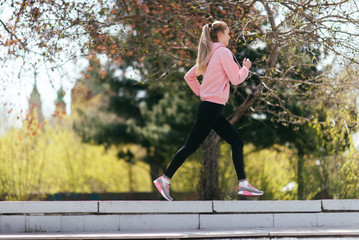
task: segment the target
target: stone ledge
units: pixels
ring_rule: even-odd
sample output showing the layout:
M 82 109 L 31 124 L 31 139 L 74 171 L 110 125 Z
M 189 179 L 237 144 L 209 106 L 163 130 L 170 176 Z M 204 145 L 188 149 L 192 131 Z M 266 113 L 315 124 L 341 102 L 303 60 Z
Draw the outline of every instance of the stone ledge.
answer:
M 328 227 L 335 228 L 359 228 L 359 213 L 356 209 L 357 200 L 318 200 L 314 201 L 188 201 L 176 201 L 172 202 L 162 201 L 106 201 L 34 202 L 0 202 L 0 233 L 43 232 L 105 232 L 148 231 L 152 230 L 163 231 L 171 230 L 182 231 L 221 229 L 246 229 L 251 228 L 255 229 L 268 228 L 301 228 L 305 227 L 318 228 Z
M 0 215 L 47 214 L 67 213 L 70 214 L 128 214 L 179 213 L 309 213 L 332 212 L 359 212 L 359 200 L 314 200 L 310 201 L 175 201 L 171 202 L 165 201 L 28 201 L 0 202 Z

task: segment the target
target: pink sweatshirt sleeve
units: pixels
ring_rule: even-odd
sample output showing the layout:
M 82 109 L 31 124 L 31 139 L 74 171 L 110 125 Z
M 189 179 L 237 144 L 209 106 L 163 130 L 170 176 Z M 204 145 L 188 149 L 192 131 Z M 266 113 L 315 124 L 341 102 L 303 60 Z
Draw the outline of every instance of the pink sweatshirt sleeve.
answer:
M 196 95 L 199 96 L 200 92 L 201 85 L 200 84 L 197 79 L 197 72 L 196 74 L 197 67 L 195 64 L 186 74 L 184 78 L 189 86 Z
M 234 85 L 237 85 L 241 83 L 247 78 L 249 71 L 246 67 L 239 68 L 239 67 L 235 62 L 233 59 L 233 56 L 230 50 L 226 48 L 222 48 L 218 50 L 222 51 L 220 53 L 220 54 L 222 66 L 231 83 Z

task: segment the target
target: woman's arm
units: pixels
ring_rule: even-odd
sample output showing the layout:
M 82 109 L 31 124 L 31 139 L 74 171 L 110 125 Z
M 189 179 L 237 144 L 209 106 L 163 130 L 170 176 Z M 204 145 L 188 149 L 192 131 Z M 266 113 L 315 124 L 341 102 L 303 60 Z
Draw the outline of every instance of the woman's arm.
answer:
M 250 70 L 246 67 L 239 68 L 239 66 L 234 62 L 232 54 L 230 50 L 226 48 L 221 48 L 220 51 L 221 62 L 224 70 L 230 81 L 233 85 L 237 85 L 241 83 L 247 78 L 249 71 Z
M 201 85 L 200 84 L 197 79 L 197 72 L 196 74 L 197 67 L 195 64 L 186 74 L 184 78 L 189 86 L 196 95 L 199 96 L 200 92 Z

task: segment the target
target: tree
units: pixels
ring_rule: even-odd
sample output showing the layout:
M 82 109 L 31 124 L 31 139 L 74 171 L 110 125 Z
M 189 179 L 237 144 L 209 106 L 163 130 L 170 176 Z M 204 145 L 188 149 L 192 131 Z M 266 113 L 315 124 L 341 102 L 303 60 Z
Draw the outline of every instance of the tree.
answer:
M 314 116 L 319 119 L 319 118 L 327 123 L 326 125 L 308 123 L 305 130 L 312 133 L 312 152 L 306 154 L 315 159 L 315 165 L 310 168 L 311 178 L 304 180 L 306 186 L 311 186 L 304 190 L 307 196 L 315 198 L 357 198 L 358 178 L 356 177 L 358 170 L 356 166 L 358 159 L 358 149 L 355 149 L 354 140 L 355 135 L 358 131 L 358 125 L 353 123 L 357 122 L 358 107 L 357 105 L 358 93 L 357 88 L 353 87 L 349 88 L 346 86 L 353 86 L 357 83 L 353 79 L 358 74 L 354 72 L 358 66 L 354 64 L 350 64 L 335 76 L 344 84 L 325 90 L 329 91 L 336 100 L 333 104 L 330 100 L 328 105 L 327 93 L 318 93 L 317 97 L 323 104 L 316 106 L 317 111 Z M 329 79 L 326 81 L 333 81 Z
M 319 52 L 326 57 L 331 53 L 341 57 L 344 61 L 359 62 L 354 57 L 358 52 L 357 39 L 359 35 L 355 31 L 359 24 L 356 15 L 358 7 L 354 1 L 346 0 L 337 1 L 309 0 L 294 1 L 288 0 L 277 1 L 261 0 L 251 0 L 238 2 L 226 1 L 200 1 L 191 3 L 180 1 L 117 1 L 112 5 L 103 1 L 93 3 L 85 2 L 75 3 L 64 0 L 60 2 L 32 1 L 13 2 L 15 14 L 8 22 L 1 22 L 7 33 L 2 38 L 8 49 L 8 53 L 19 57 L 32 51 L 29 42 L 42 51 L 42 55 L 47 59 L 54 60 L 55 53 L 61 50 L 61 44 L 71 42 L 63 40 L 71 39 L 77 42 L 85 37 L 85 45 L 80 41 L 79 49 L 85 54 L 92 52 L 104 54 L 120 65 L 124 56 L 133 56 L 140 63 L 150 56 L 169 56 L 174 62 L 171 66 L 165 65 L 164 69 L 148 72 L 144 67 L 143 73 L 146 82 L 154 85 L 162 82 L 179 67 L 190 67 L 194 62 L 196 47 L 201 28 L 206 23 L 220 18 L 229 24 L 233 36 L 234 44 L 229 48 L 246 47 L 250 43 L 263 43 L 266 54 L 260 59 L 255 59 L 255 64 L 262 64 L 263 68 L 253 75 L 258 81 L 245 87 L 246 92 L 241 103 L 233 106 L 233 113 L 229 119 L 233 125 L 238 122 L 249 109 L 263 114 L 277 123 L 301 124 L 315 121 L 310 111 L 294 111 L 291 100 L 295 99 L 297 106 L 307 106 L 317 102 L 316 92 L 334 85 L 322 82 L 330 69 L 323 69 L 322 74 L 302 75 L 307 67 L 315 67 Z M 205 150 L 210 169 L 204 171 L 212 174 L 205 174 L 205 179 L 212 183 L 213 189 L 205 189 L 209 198 L 217 198 L 218 181 L 209 178 L 215 177 L 219 137 L 211 134 L 206 142 Z M 111 33 L 117 27 L 127 34 L 126 40 Z M 16 34 L 31 29 L 31 35 L 23 36 Z M 281 62 L 277 61 L 281 58 L 291 58 L 296 61 Z M 56 19 L 57 24 L 47 20 L 50 17 Z M 308 59 L 308 53 L 312 53 L 312 57 Z M 341 86 L 340 81 L 334 86 Z M 349 26 L 346 30 L 343 26 Z
M 74 127 L 84 141 L 99 144 L 104 144 L 108 146 L 122 144 L 136 144 L 142 146 L 146 151 L 146 155 L 143 161 L 149 164 L 151 178 L 154 179 L 158 177 L 166 166 L 179 145 L 183 143 L 187 134 L 187 130 L 193 123 L 194 115 L 196 104 L 190 104 L 189 96 L 183 88 L 177 85 L 173 85 L 169 84 L 170 89 L 159 86 L 153 87 L 146 83 L 141 83 L 139 79 L 132 78 L 128 73 L 134 70 L 133 65 L 130 58 L 126 58 L 129 65 L 122 64 L 121 69 L 121 74 L 112 71 L 110 62 L 103 71 L 99 61 L 93 59 L 87 72 L 84 73 L 83 81 L 79 82 L 88 86 L 82 91 L 88 91 L 85 89 L 93 89 L 92 93 L 87 94 L 89 99 L 101 99 L 99 104 L 90 111 L 86 106 L 83 110 L 79 105 L 78 110 L 81 116 L 79 120 L 75 122 Z M 124 152 L 120 149 L 118 156 L 125 159 L 130 163 L 134 160 L 130 151 Z M 103 72 L 103 77 L 99 76 Z M 116 67 L 116 71 L 120 71 Z
M 259 113 L 263 113 L 269 118 L 278 123 L 302 124 L 309 121 L 315 121 L 310 112 L 299 106 L 309 106 L 316 101 L 316 91 L 320 91 L 327 86 L 323 82 L 327 72 L 319 73 L 310 69 L 315 68 L 320 53 L 325 55 L 331 52 L 347 60 L 357 62 L 352 56 L 359 51 L 353 38 L 358 35 L 339 28 L 330 24 L 336 21 L 349 24 L 354 27 L 358 25 L 358 20 L 352 17 L 351 11 L 358 7 L 349 8 L 350 1 L 331 2 L 317 1 L 266 1 L 250 1 L 233 3 L 225 1 L 218 2 L 214 1 L 201 3 L 194 3 L 186 13 L 183 9 L 188 8 L 182 3 L 172 3 L 163 1 L 158 6 L 148 2 L 141 4 L 134 2 L 127 3 L 133 11 L 129 12 L 126 18 L 131 20 L 138 36 L 143 38 L 156 40 L 159 35 L 150 35 L 144 30 L 146 25 L 156 28 L 166 41 L 158 41 L 162 44 L 155 50 L 177 58 L 179 63 L 184 60 L 180 56 L 193 55 L 196 38 L 200 34 L 200 30 L 203 24 L 214 19 L 223 19 L 228 23 L 235 39 L 234 48 L 238 46 L 244 47 L 253 42 L 263 42 L 266 54 L 262 59 L 258 59 L 255 63 L 261 63 L 264 67 L 257 73 L 263 73 L 255 84 L 249 84 L 245 88 L 249 94 L 245 94 L 242 103 L 232 107 L 234 111 L 230 119 L 232 124 L 236 123 L 246 112 L 250 108 Z M 209 182 L 209 188 L 204 190 L 208 199 L 218 198 L 218 183 L 216 179 L 218 148 L 219 139 L 215 134 L 211 134 L 205 143 L 205 157 L 209 167 L 205 167 L 205 182 Z M 351 51 L 352 55 L 339 51 L 340 47 Z M 298 180 L 301 181 L 301 163 L 299 161 Z M 193 17 L 183 20 L 187 13 L 191 13 Z M 199 27 L 193 30 L 188 28 L 189 25 Z M 346 42 L 342 44 L 341 38 L 348 38 Z M 279 62 L 279 58 L 292 60 Z M 293 99 L 298 106 L 293 108 Z M 186 46 L 186 40 L 192 42 Z M 124 19 L 120 14 L 118 20 Z M 184 46 L 192 47 L 192 51 Z M 146 13 L 139 16 L 138 12 Z M 162 80 L 160 75 L 156 80 Z M 326 14 L 330 12 L 336 14 Z
M 312 71 L 305 73 L 306 66 L 315 67 L 315 61 L 319 58 L 318 54 L 320 44 L 324 44 L 324 52 L 329 51 L 333 51 L 337 54 L 346 58 L 349 56 L 344 56 L 336 48 L 339 44 L 337 36 L 338 32 L 351 37 L 349 32 L 338 31 L 334 28 L 327 27 L 325 23 L 333 21 L 333 15 L 327 16 L 321 16 L 314 12 L 323 7 L 333 8 L 333 11 L 340 11 L 339 7 L 347 1 L 320 5 L 318 1 L 314 4 L 307 0 L 306 3 L 300 3 L 289 1 L 281 1 L 277 4 L 272 3 L 265 1 L 260 1 L 263 6 L 263 11 L 268 21 L 268 25 L 263 22 L 254 25 L 255 21 L 247 21 L 248 25 L 252 24 L 256 33 L 244 34 L 250 38 L 262 38 L 265 42 L 268 56 L 265 60 L 264 74 L 261 78 L 260 83 L 255 86 L 246 97 L 240 106 L 234 107 L 235 111 L 230 120 L 232 124 L 236 123 L 244 114 L 247 109 L 251 108 L 256 112 L 263 112 L 278 123 L 301 124 L 315 121 L 311 114 L 310 108 L 305 109 L 299 105 L 306 106 L 317 102 L 316 93 L 330 86 L 323 83 L 323 78 L 327 74 L 316 74 Z M 212 134 L 207 142 L 206 148 L 208 153 L 207 157 L 215 156 L 212 160 L 212 166 L 216 167 L 215 160 L 217 155 L 213 153 L 214 149 L 218 149 L 218 143 L 219 139 L 216 135 Z M 284 20 L 277 25 L 272 7 L 282 8 L 282 11 L 288 11 Z M 302 178 L 302 172 L 303 158 L 299 158 L 298 167 L 298 191 L 301 197 L 303 183 Z M 350 41 L 346 46 L 355 53 L 359 50 L 354 46 L 354 42 Z M 280 56 L 283 59 L 293 59 L 295 65 L 289 65 L 290 61 L 284 62 L 279 62 Z M 354 19 L 346 18 L 347 22 L 358 26 L 358 21 Z M 297 145 L 299 155 L 303 156 L 302 145 Z M 308 52 L 312 53 L 312 64 L 308 59 Z M 325 31 L 331 33 L 327 36 L 321 35 L 321 31 Z M 261 104 L 253 105 L 258 99 Z M 294 102 L 297 107 L 290 107 Z M 353 57 L 349 61 L 356 61 Z M 209 191 L 216 191 L 215 187 Z M 267 25 L 270 28 L 263 28 Z M 208 171 L 213 173 L 213 169 Z M 336 16 L 341 19 L 340 15 Z

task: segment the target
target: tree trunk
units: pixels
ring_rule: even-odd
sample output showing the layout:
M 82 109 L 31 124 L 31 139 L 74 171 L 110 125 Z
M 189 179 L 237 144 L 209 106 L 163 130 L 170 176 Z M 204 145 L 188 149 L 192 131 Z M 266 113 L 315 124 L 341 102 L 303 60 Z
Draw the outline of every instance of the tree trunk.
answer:
M 151 181 L 155 180 L 156 179 L 160 176 L 163 169 L 162 167 L 161 160 L 161 156 L 157 156 L 153 148 L 149 147 L 147 147 L 147 157 L 146 155 L 147 161 L 145 162 L 148 162 L 150 166 L 150 171 Z M 153 183 L 152 186 L 152 190 L 156 192 L 156 188 Z
M 150 166 L 150 174 L 152 181 L 158 178 L 160 175 L 162 169 L 160 165 L 156 163 L 151 163 Z M 152 183 L 153 190 L 155 190 L 156 189 L 154 185 Z
M 200 200 L 219 200 L 221 196 L 219 187 L 218 174 L 218 169 L 219 147 L 219 141 L 220 139 L 216 133 L 212 131 L 205 141 L 204 144 L 204 160 L 202 165 L 200 191 Z
M 134 192 L 135 186 L 134 188 L 135 182 L 133 171 L 133 165 L 130 161 L 130 163 L 128 163 L 128 171 L 129 187 L 129 192 Z
M 304 161 L 304 155 L 302 150 L 298 149 L 298 157 L 297 174 L 297 178 L 298 188 L 297 187 L 298 194 L 298 200 L 303 200 L 304 194 L 304 181 L 303 177 Z

